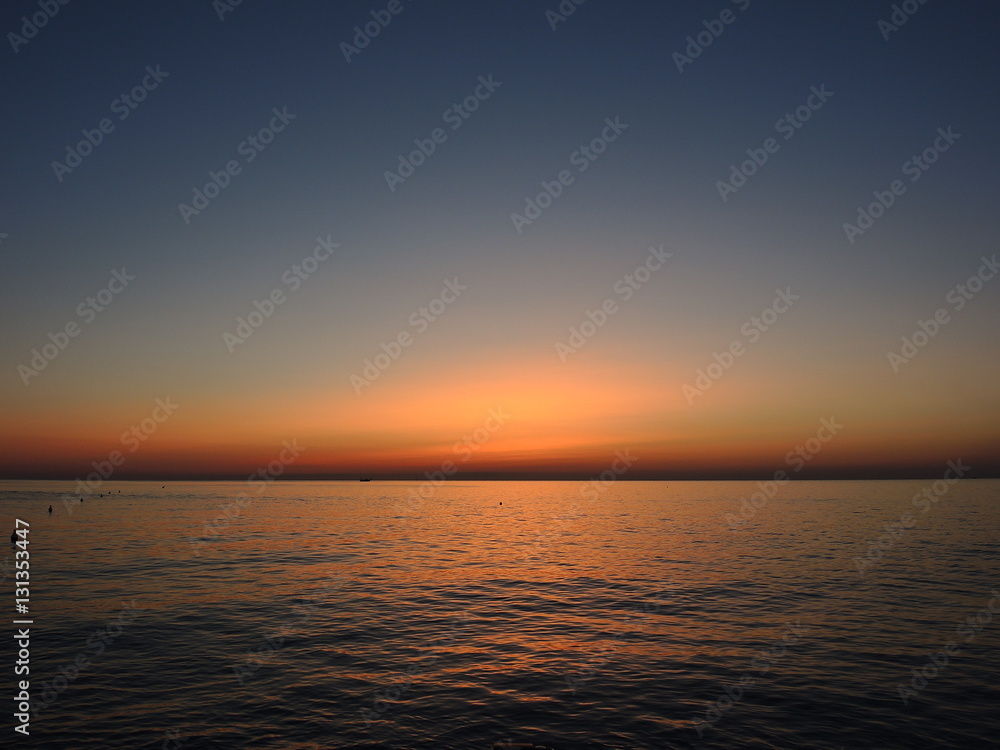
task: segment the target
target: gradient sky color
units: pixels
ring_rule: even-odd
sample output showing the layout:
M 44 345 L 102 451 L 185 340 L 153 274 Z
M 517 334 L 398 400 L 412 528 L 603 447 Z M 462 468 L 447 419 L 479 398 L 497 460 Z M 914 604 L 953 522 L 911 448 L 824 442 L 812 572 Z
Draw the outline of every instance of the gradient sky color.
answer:
M 347 61 L 342 48 L 387 2 L 243 3 L 221 17 L 209 0 L 173 3 L 68 3 L 15 52 L 9 37 L 3 55 L 5 165 L 0 218 L 3 300 L 0 477 L 79 478 L 118 449 L 125 456 L 114 477 L 246 477 L 293 440 L 305 447 L 285 477 L 418 476 L 452 460 L 462 476 L 589 477 L 609 467 L 620 449 L 639 457 L 628 477 L 764 477 L 792 466 L 787 455 L 816 435 L 824 418 L 844 426 L 794 476 L 936 476 L 959 457 L 979 476 L 998 476 L 1000 280 L 989 280 L 957 310 L 955 293 L 997 253 L 998 90 L 994 5 L 927 3 L 884 39 L 892 3 L 585 2 L 553 28 L 546 14 L 560 3 L 405 2 L 375 38 Z M 897 179 L 906 191 L 852 244 L 843 228 Z M 73 172 L 57 175 L 52 165 L 106 117 L 115 126 Z M 511 217 L 566 169 L 574 178 L 536 219 L 518 231 Z M 241 168 L 198 215 L 184 217 L 178 207 L 234 159 Z M 413 342 L 359 394 L 351 379 L 404 331 Z M 773 137 L 778 147 L 742 187 L 722 199 L 718 184 Z M 894 368 L 888 357 L 942 308 L 948 319 L 911 360 Z M 390 189 L 385 175 L 439 128 L 445 136 L 413 174 Z M 285 298 L 245 342 L 228 347 L 225 339 L 275 289 Z M 617 307 L 579 350 L 561 357 L 557 348 L 610 298 Z M 680 72 L 674 57 L 726 10 L 733 21 Z M 70 322 L 81 330 L 36 376 L 20 370 Z M 735 341 L 745 350 L 701 395 L 686 398 L 697 379 Z M 914 182 L 903 166 L 950 129 L 959 135 Z M 122 269 L 135 278 L 96 316 L 77 312 Z M 833 92 L 787 140 L 777 122 L 809 101 L 813 88 Z M 647 261 L 651 246 L 673 254 L 625 299 L 621 282 Z M 15 0 L 0 11 L 0 30 L 17 33 L 39 5 Z M 578 153 L 616 120 L 626 126 L 582 172 Z M 799 297 L 764 330 L 747 334 L 781 289 Z M 290 281 L 319 238 L 340 245 L 305 278 Z M 160 80 L 123 120 L 120 98 L 160 66 Z M 275 120 L 274 109 L 294 115 L 261 151 L 242 143 Z M 447 111 L 478 89 L 484 97 L 456 130 Z M 162 423 L 150 421 L 158 398 L 178 405 Z M 498 430 L 485 430 L 490 409 L 510 416 Z M 467 287 L 447 303 L 437 302 L 449 281 Z M 135 425 L 139 443 L 122 440 Z

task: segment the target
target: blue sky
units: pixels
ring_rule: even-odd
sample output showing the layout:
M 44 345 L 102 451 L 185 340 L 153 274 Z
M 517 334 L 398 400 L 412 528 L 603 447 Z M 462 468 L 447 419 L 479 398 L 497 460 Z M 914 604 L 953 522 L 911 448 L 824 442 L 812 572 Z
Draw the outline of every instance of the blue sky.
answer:
M 388 25 L 348 62 L 340 47 L 388 3 L 243 3 L 220 18 L 211 1 L 173 3 L 68 3 L 15 52 L 9 37 L 2 59 L 7 157 L 2 184 L 3 320 L 5 443 L 36 446 L 8 459 L 7 474 L 27 464 L 72 473 L 157 396 L 170 392 L 194 405 L 163 440 L 163 463 L 207 433 L 220 456 L 265 450 L 284 432 L 306 432 L 338 468 L 335 445 L 398 443 L 430 456 L 414 433 L 376 437 L 366 433 L 366 417 L 404 398 L 426 399 L 430 382 L 446 390 L 498 379 L 487 400 L 520 399 L 518 388 L 548 388 L 588 373 L 609 393 L 623 384 L 648 396 L 627 427 L 599 416 L 578 425 L 602 451 L 635 435 L 667 470 L 672 444 L 707 440 L 713 461 L 747 453 L 726 438 L 755 424 L 779 445 L 832 409 L 855 418 L 857 443 L 831 455 L 831 465 L 895 464 L 863 448 L 918 431 L 929 437 L 915 452 L 923 466 L 954 457 L 964 431 L 982 455 L 996 434 L 997 291 L 989 285 L 899 374 L 885 356 L 996 250 L 997 91 L 993 7 L 926 3 L 886 39 L 877 23 L 892 14 L 891 3 L 584 2 L 553 30 L 545 14 L 559 3 L 402 2 Z M 803 300 L 692 410 L 680 391 L 780 289 L 791 287 Z M 675 256 L 563 370 L 553 346 L 660 244 Z M 454 277 L 471 288 L 370 390 L 358 397 L 348 378 Z M 227 352 L 222 339 L 323 236 L 341 246 L 235 354 Z M 137 278 L 57 358 L 26 383 L 19 367 L 123 266 Z M 510 216 L 567 168 L 575 179 L 538 219 L 517 233 Z M 853 244 L 842 227 L 899 178 L 907 191 Z M 177 208 L 232 159 L 241 169 L 200 214 L 185 222 Z M 438 127 L 448 136 L 405 182 L 390 191 L 384 175 Z M 542 466 L 547 445 L 574 426 L 528 413 L 522 442 Z M 779 147 L 738 191 L 721 200 L 718 183 L 770 137 Z M 106 117 L 115 126 L 73 172 L 57 178 L 52 165 Z M 915 183 L 901 170 L 948 126 L 961 136 Z M 578 172 L 571 155 L 603 133 L 607 117 L 628 125 L 585 170 Z M 271 122 L 275 107 L 295 116 L 250 163 L 239 145 Z M 814 86 L 834 93 L 785 141 L 775 123 L 808 101 Z M 475 92 L 482 76 L 499 84 L 454 131 L 444 112 Z M 148 77 L 149 68 L 167 73 L 124 120 L 114 102 Z M 0 28 L 16 34 L 40 5 L 16 0 L 0 12 Z M 673 57 L 709 26 L 722 32 L 681 72 Z M 232 417 L 275 404 L 258 432 Z M 73 443 L 64 460 L 36 455 L 45 441 Z M 331 414 L 327 433 L 310 420 L 319 403 Z M 94 445 L 78 445 L 80 424 L 95 430 Z

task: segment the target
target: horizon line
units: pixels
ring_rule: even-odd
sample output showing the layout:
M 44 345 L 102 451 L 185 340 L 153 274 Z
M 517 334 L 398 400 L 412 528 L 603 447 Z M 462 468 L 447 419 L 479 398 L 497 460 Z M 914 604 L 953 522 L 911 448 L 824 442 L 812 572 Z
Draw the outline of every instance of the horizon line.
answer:
M 611 479 L 603 479 L 599 476 L 578 474 L 473 472 L 463 475 L 453 475 L 442 480 L 428 476 L 432 471 L 421 474 L 404 473 L 383 475 L 363 474 L 370 482 L 387 481 L 429 481 L 435 483 L 470 481 L 571 481 L 612 483 L 622 481 L 680 482 L 747 481 L 776 481 L 773 471 L 770 475 L 747 474 L 645 475 L 618 475 Z M 264 477 L 255 472 L 249 475 L 149 475 L 100 478 L 100 483 L 121 482 L 265 482 L 269 484 L 278 482 L 361 481 L 359 474 L 311 475 Z M 941 473 L 925 473 L 917 471 L 891 474 L 879 473 L 817 473 L 801 476 L 790 476 L 778 481 L 780 485 L 792 481 L 888 481 L 941 479 Z M 86 482 L 87 477 L 58 475 L 54 476 L 25 475 L 21 476 L 0 476 L 0 481 L 19 481 Z M 970 474 L 962 479 L 1000 479 L 1000 472 L 982 474 Z

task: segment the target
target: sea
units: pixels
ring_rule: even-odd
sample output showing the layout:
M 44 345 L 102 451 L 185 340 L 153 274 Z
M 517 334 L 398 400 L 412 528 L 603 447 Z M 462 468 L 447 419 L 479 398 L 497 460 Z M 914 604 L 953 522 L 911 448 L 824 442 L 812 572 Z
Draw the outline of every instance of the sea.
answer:
M 707 748 L 1000 748 L 1000 480 L 960 478 L 895 481 L 691 482 L 577 481 L 315 482 L 106 482 L 84 495 L 70 482 L 0 482 L 0 515 L 6 524 L 0 568 L 3 583 L 5 704 L 2 747 L 196 750 L 248 748 L 295 750 L 401 748 L 484 750 L 535 745 L 557 750 Z

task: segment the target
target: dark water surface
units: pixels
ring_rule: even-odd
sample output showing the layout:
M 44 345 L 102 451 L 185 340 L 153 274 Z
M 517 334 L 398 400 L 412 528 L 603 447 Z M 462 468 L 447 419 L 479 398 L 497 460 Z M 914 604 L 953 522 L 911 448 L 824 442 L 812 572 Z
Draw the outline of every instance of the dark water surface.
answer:
M 62 501 L 72 483 L 0 482 L 0 510 L 6 523 L 2 576 L 8 633 L 14 633 L 14 548 L 5 540 L 18 517 L 29 522 L 32 717 L 28 739 L 13 732 L 11 710 L 5 712 L 2 747 L 79 748 L 489 748 L 496 740 L 533 741 L 558 748 L 888 748 L 1000 746 L 1000 568 L 1000 480 L 962 480 L 919 499 L 931 481 L 794 482 L 741 516 L 741 500 L 757 490 L 754 482 L 618 482 L 599 490 L 577 482 L 450 482 L 410 505 L 419 483 L 277 482 L 259 493 L 244 483 L 106 483 L 83 503 Z M 14 697 L 15 645 L 5 636 L 5 694 Z

